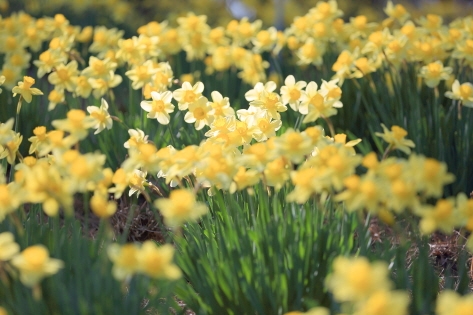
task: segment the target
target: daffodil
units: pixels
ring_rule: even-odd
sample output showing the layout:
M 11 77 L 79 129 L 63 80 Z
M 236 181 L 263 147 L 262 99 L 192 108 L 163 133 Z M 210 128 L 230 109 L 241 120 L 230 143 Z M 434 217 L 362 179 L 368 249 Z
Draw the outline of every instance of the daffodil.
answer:
M 437 299 L 436 310 L 436 315 L 460 315 L 473 313 L 473 294 L 467 294 L 461 297 L 458 293 L 451 290 L 445 290 L 439 294 Z
M 40 282 L 44 277 L 52 275 L 58 272 L 65 265 L 61 260 L 50 258 L 48 249 L 42 245 L 34 245 L 27 248 L 12 258 L 11 263 L 20 273 L 20 280 L 25 285 L 31 287 Z
M 14 241 L 14 235 L 10 232 L 2 232 L 4 233 L 0 233 L 0 262 L 3 261 L 8 261 L 18 253 L 20 249 L 19 245 Z
M 472 107 L 473 109 L 473 85 L 469 82 L 467 82 L 460 84 L 459 80 L 455 80 L 452 86 L 452 91 L 446 91 L 445 96 L 451 99 L 456 100 L 460 100 L 462 104 L 463 105 L 467 107 Z
M 113 124 L 113 121 L 108 111 L 109 106 L 105 99 L 101 98 L 101 105 L 98 109 L 96 106 L 89 106 L 87 107 L 87 111 L 94 120 L 94 126 L 91 127 L 97 130 L 93 134 L 98 134 L 106 128 L 107 129 L 111 129 Z
M 182 275 L 182 273 L 178 266 L 172 263 L 172 261 L 174 254 L 174 248 L 171 244 L 166 244 L 158 247 L 154 241 L 148 240 L 143 243 L 139 251 L 138 256 L 139 271 L 153 278 L 174 280 L 179 279 Z
M 387 290 L 392 286 L 388 277 L 388 268 L 386 262 L 377 262 L 371 263 L 364 257 L 351 258 L 343 257 L 338 257 L 334 260 L 333 267 L 333 272 L 326 280 L 327 287 L 333 294 L 335 300 L 342 302 L 349 302 L 363 301 L 375 292 L 382 290 Z
M 424 78 L 425 82 L 427 86 L 432 88 L 437 86 L 441 80 L 448 80 L 453 70 L 451 67 L 444 67 L 441 61 L 436 61 L 431 63 L 430 63 L 425 66 L 421 68 L 419 76 Z
M 140 105 L 144 111 L 148 112 L 147 117 L 151 119 L 156 119 L 161 124 L 165 125 L 169 124 L 170 120 L 170 116 L 169 114 L 173 112 L 175 106 L 171 103 L 172 99 L 172 93 L 169 91 L 167 91 L 160 93 L 152 91 L 151 93 L 152 101 L 142 101 Z
M 20 94 L 24 100 L 28 103 L 31 103 L 32 99 L 32 95 L 43 95 L 43 92 L 36 88 L 32 88 L 31 86 L 35 83 L 34 79 L 28 76 L 24 76 L 23 81 L 19 81 L 17 86 L 15 86 L 12 90 L 12 92 L 14 97 L 18 94 Z
M 113 263 L 112 271 L 112 275 L 118 280 L 122 281 L 132 276 L 137 273 L 140 267 L 138 261 L 139 250 L 138 246 L 132 243 L 122 245 L 116 244 L 111 244 L 107 249 L 107 253 L 109 258 Z
M 391 131 L 389 131 L 385 125 L 381 124 L 383 129 L 383 133 L 376 132 L 375 134 L 380 137 L 389 144 L 389 149 L 385 150 L 388 151 L 391 149 L 398 149 L 407 154 L 411 154 L 411 148 L 415 147 L 414 141 L 404 138 L 408 134 L 406 130 L 400 127 L 395 125 L 391 127 Z
M 283 105 L 289 105 L 296 113 L 299 109 L 299 105 L 301 101 L 301 98 L 304 92 L 303 90 L 308 84 L 304 81 L 300 81 L 296 82 L 293 75 L 289 75 L 285 80 L 285 85 L 281 87 L 280 92 L 282 100 Z
M 176 227 L 187 221 L 195 221 L 209 211 L 203 203 L 197 201 L 194 193 L 185 189 L 172 190 L 168 198 L 163 198 L 156 200 L 154 204 L 160 211 L 164 218 L 165 224 L 171 227 Z

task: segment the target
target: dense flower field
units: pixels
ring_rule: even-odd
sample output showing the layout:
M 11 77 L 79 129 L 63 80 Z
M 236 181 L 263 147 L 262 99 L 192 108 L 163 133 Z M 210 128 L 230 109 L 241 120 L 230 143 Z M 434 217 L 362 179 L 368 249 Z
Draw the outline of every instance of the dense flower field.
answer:
M 287 29 L 265 28 L 261 20 L 235 19 L 223 26 L 210 27 L 206 16 L 189 13 L 172 21 L 154 21 L 142 26 L 128 39 L 119 28 L 73 26 L 63 14 L 36 19 L 22 11 L 0 19 L 1 85 L 0 114 L 0 314 L 185 314 L 327 314 L 384 315 L 420 314 L 457 315 L 473 314 L 473 296 L 470 292 L 471 252 L 473 248 L 473 180 L 473 138 L 470 126 L 473 118 L 473 17 L 458 18 L 446 25 L 441 15 L 429 14 L 414 20 L 403 6 L 388 1 L 385 20 L 373 22 L 363 15 L 346 18 L 334 0 L 320 1 L 304 15 L 296 17 Z M 131 230 L 136 229 L 153 236 L 136 238 Z

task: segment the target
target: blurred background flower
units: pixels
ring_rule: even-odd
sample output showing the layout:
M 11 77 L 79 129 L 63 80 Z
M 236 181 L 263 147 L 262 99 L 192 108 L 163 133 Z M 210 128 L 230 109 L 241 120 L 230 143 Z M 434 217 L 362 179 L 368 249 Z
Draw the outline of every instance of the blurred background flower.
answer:
M 225 25 L 232 19 L 240 19 L 247 16 L 250 20 L 261 19 L 266 27 L 273 25 L 279 28 L 289 25 L 294 17 L 303 15 L 319 1 L 315 0 L 183 0 L 179 1 L 167 0 L 156 1 L 152 0 L 81 0 L 71 1 L 65 0 L 0 0 L 0 12 L 4 15 L 8 15 L 12 12 L 23 10 L 37 17 L 45 15 L 51 16 L 57 13 L 63 13 L 75 25 L 103 25 L 108 27 L 117 26 L 128 31 L 135 32 L 138 27 L 152 21 L 175 21 L 177 17 L 192 12 L 198 15 L 207 15 L 209 25 Z M 441 14 L 447 21 L 455 17 L 464 16 L 473 13 L 473 2 L 466 0 L 402 0 L 394 2 L 404 5 L 414 18 L 426 13 Z M 338 0 L 338 6 L 344 12 L 346 17 L 363 14 L 370 20 L 381 20 L 384 16 L 383 9 L 388 1 L 370 0 L 351 1 L 347 0 Z

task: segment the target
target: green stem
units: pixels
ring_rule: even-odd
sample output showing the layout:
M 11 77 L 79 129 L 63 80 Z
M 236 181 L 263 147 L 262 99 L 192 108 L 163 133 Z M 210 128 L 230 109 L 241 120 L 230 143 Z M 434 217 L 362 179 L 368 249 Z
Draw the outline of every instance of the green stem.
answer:
M 168 128 L 171 138 L 172 145 L 177 149 L 177 143 L 174 137 L 172 130 L 170 126 L 170 124 L 166 125 L 168 126 Z
M 18 132 L 19 119 L 19 115 L 21 110 L 22 104 L 22 96 L 20 95 L 17 106 L 15 122 L 14 123 L 14 131 L 16 135 Z M 16 158 L 15 158 L 12 163 L 11 165 L 8 182 L 11 182 L 13 178 L 14 169 L 16 161 Z
M 382 161 L 386 159 L 388 155 L 392 148 L 392 144 L 389 144 L 384 153 L 381 160 L 382 160 Z
M 329 118 L 327 117 L 322 116 L 322 117 L 326 122 L 329 128 L 330 134 L 331 132 L 331 137 L 334 137 L 335 133 L 334 127 L 333 124 Z

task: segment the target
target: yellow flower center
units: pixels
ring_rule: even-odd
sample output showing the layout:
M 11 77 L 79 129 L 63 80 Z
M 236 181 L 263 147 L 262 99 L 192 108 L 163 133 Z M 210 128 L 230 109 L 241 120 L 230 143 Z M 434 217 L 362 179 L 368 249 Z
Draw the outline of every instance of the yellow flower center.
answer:
M 96 119 L 102 123 L 104 123 L 105 122 L 107 117 L 106 117 L 105 113 L 101 110 L 97 111 L 95 111 L 90 114 L 92 117 Z
M 349 269 L 351 269 L 348 274 L 348 283 L 355 289 L 361 292 L 367 292 L 370 286 L 370 267 L 367 263 L 361 262 L 355 262 L 355 264 Z
M 373 43 L 377 46 L 381 46 L 383 38 L 383 35 L 381 31 L 376 31 L 378 32 L 373 32 L 369 37 L 369 41 Z
M 51 56 L 51 54 L 49 50 L 47 50 L 39 55 L 39 60 L 46 64 L 51 65 L 52 65 L 54 61 Z
M 344 181 L 343 181 L 346 188 L 350 190 L 357 190 L 359 186 L 360 180 L 359 176 L 355 175 L 352 175 L 344 179 Z
M 318 56 L 318 52 L 316 46 L 310 43 L 307 43 L 303 45 L 302 50 L 302 55 L 309 59 L 313 59 Z
M 322 17 L 326 17 L 330 14 L 331 8 L 330 4 L 326 2 L 320 2 L 317 7 L 318 12 L 322 14 L 324 16 Z
M 193 112 L 195 119 L 200 120 L 202 120 L 206 118 L 206 113 L 202 107 L 197 107 Z
M 471 97 L 473 90 L 470 84 L 465 83 L 460 86 L 460 95 L 463 101 Z
M 388 300 L 385 292 L 381 291 L 373 294 L 369 299 L 366 304 L 365 308 L 366 314 L 386 314 L 387 310 Z
M 300 145 L 303 141 L 302 135 L 296 132 L 291 132 L 293 133 L 289 133 L 286 137 L 286 141 L 288 145 L 291 150 L 296 150 Z
M 35 82 L 35 81 L 32 77 L 26 76 L 24 76 L 23 87 L 23 89 L 29 89 Z
M 341 156 L 337 154 L 338 155 L 333 156 L 328 162 L 328 166 L 329 166 L 335 170 L 337 172 L 343 172 L 341 171 L 345 170 L 345 166 L 346 164 L 344 160 Z
M 339 87 L 335 87 L 335 88 L 330 89 L 328 93 L 327 94 L 327 98 L 336 99 L 340 99 L 342 92 L 340 88 Z
M 185 91 L 183 99 L 185 103 L 192 103 L 196 100 L 197 96 L 194 92 L 193 90 L 188 90 L 186 91 Z
M 427 17 L 427 27 L 431 28 L 435 28 L 439 26 L 440 23 L 441 25 L 441 20 L 442 20 L 440 16 L 432 14 L 428 14 Z
M 48 138 L 53 144 L 57 146 L 62 144 L 62 141 L 64 136 L 64 132 L 61 130 L 51 130 L 47 135 Z
M 307 25 L 307 18 L 305 17 L 299 17 L 294 20 L 294 25 L 297 29 L 302 31 L 306 29 Z
M 8 36 L 6 40 L 5 45 L 8 51 L 9 50 L 15 50 L 17 46 L 17 41 L 15 37 L 11 36 Z
M 59 92 L 56 90 L 52 90 L 48 96 L 48 100 L 51 102 L 55 103 L 59 103 L 62 102 L 63 95 Z
M 21 55 L 17 54 L 13 54 L 10 59 L 11 64 L 15 65 L 16 66 L 21 66 L 23 62 L 23 57 Z
M 276 109 L 276 105 L 279 101 L 278 97 L 273 93 L 272 93 L 266 97 L 265 102 L 265 108 L 269 110 L 273 110 Z
M 136 75 L 138 78 L 138 80 L 145 81 L 143 80 L 148 80 L 150 77 L 151 76 L 148 70 L 148 67 L 141 65 L 143 66 L 138 66 L 136 70 Z
M 355 17 L 353 21 L 353 24 L 357 29 L 362 30 L 366 27 L 367 21 L 367 17 L 363 15 L 362 15 Z
M 289 91 L 289 96 L 291 100 L 291 101 L 295 101 L 299 100 L 300 96 L 301 96 L 301 92 L 298 89 L 294 88 Z
M 433 62 L 427 65 L 427 68 L 431 77 L 439 77 L 441 73 L 442 69 L 443 68 L 441 64 Z
M 355 66 L 364 74 L 366 74 L 370 72 L 370 68 L 368 60 L 366 57 L 364 57 L 357 59 L 355 62 Z
M 153 100 L 152 103 L 152 109 L 153 111 L 161 113 L 165 111 L 165 105 L 163 101 L 161 100 Z
M 313 28 L 314 34 L 317 37 L 324 37 L 326 34 L 326 27 L 324 23 L 320 22 L 318 23 L 316 23 Z
M 370 181 L 366 181 L 362 183 L 360 187 L 360 190 L 368 200 L 372 200 L 376 199 L 377 193 L 377 188 L 374 182 Z
M 242 22 L 244 23 L 240 24 L 239 29 L 240 34 L 244 37 L 247 38 L 251 36 L 253 32 L 251 24 L 248 22 Z
M 314 106 L 317 110 L 322 111 L 325 109 L 324 103 L 324 97 L 320 94 L 316 94 L 312 97 L 311 98 L 309 103 Z
M 93 69 L 96 74 L 101 75 L 106 74 L 107 70 L 103 61 L 101 60 L 94 60 L 91 64 L 91 68 Z
M 258 125 L 259 129 L 263 132 L 267 131 L 269 129 L 270 125 L 269 121 L 266 119 L 261 119 L 260 121 L 259 119 Z
M 409 191 L 407 185 L 400 179 L 394 181 L 391 188 L 393 193 L 398 197 L 400 198 L 404 198 L 408 197 L 409 193 Z
M 85 112 L 81 110 L 77 109 L 72 109 L 67 113 L 67 117 L 71 124 L 76 127 L 81 126 L 83 121 L 86 116 Z
M 0 184 L 0 205 L 5 206 L 7 206 L 11 204 L 11 197 L 9 192 L 8 187 L 6 184 Z
M 35 136 L 37 136 L 39 140 L 44 140 L 46 136 L 46 127 L 44 126 L 39 126 L 35 128 L 34 128 L 33 132 Z
M 435 210 L 435 216 L 437 220 L 445 220 L 449 218 L 453 212 L 453 206 L 449 201 L 445 200 L 439 200 L 436 205 Z
M 26 248 L 22 253 L 22 255 L 25 260 L 27 264 L 27 269 L 37 271 L 42 269 L 44 265 L 48 258 L 48 252 L 44 247 L 40 246 L 33 246 Z
M 57 69 L 56 74 L 57 72 L 58 77 L 62 80 L 60 81 L 68 81 L 69 79 L 69 73 L 67 69 L 61 68 L 63 69 Z
M 263 30 L 259 32 L 258 33 L 256 37 L 259 43 L 260 42 L 263 46 L 268 45 L 271 43 L 271 39 L 270 34 L 267 30 Z
M 398 40 L 394 40 L 389 43 L 388 43 L 387 47 L 393 52 L 395 53 L 400 51 L 402 47 L 399 41 Z
M 36 164 L 36 160 L 37 161 L 35 157 L 31 156 L 28 156 L 23 159 L 23 164 L 24 164 L 30 167 Z
M 117 264 L 131 268 L 132 268 L 136 267 L 138 263 L 137 258 L 137 250 L 134 244 L 124 244 L 120 251 L 120 256 L 117 262 Z
M 393 126 L 392 125 L 391 130 L 393 133 L 394 138 L 399 141 L 401 140 L 408 134 L 407 131 L 402 128 L 398 126 Z
M 147 143 L 143 143 L 138 146 L 142 159 L 146 161 L 150 160 L 153 156 L 155 156 L 157 150 L 155 146 L 151 144 Z
M 78 156 L 77 159 L 75 159 L 70 168 L 72 174 L 82 179 L 86 179 L 90 178 L 90 177 L 93 172 L 93 171 L 90 166 L 87 162 L 86 158 L 82 156 Z
M 441 164 L 437 161 L 429 158 L 430 159 L 426 159 L 424 166 L 425 176 L 427 180 L 431 180 L 435 178 L 439 172 L 441 168 Z

